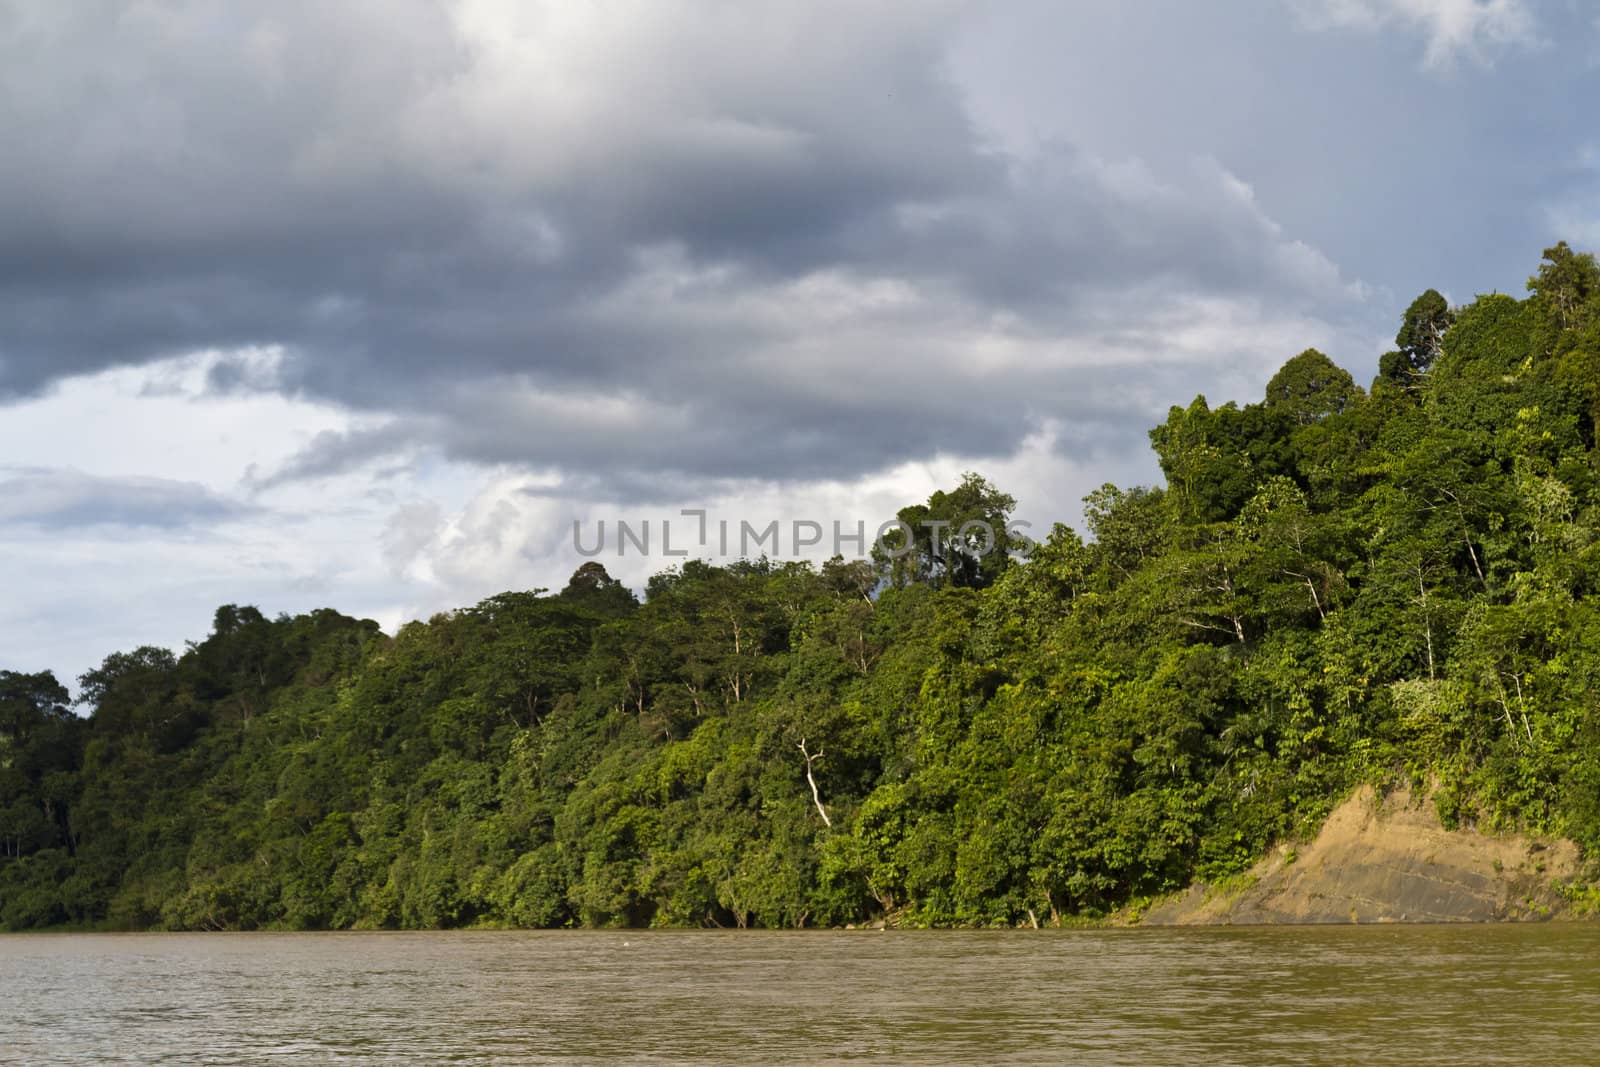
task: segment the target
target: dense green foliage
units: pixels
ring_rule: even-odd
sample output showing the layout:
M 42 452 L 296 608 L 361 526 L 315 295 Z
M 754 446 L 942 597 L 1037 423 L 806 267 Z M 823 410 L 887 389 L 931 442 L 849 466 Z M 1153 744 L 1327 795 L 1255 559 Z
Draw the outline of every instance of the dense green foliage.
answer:
M 249 608 L 221 608 L 212 635 L 177 656 L 151 647 L 113 656 L 82 680 L 88 718 L 73 716 L 54 677 L 0 673 L 0 927 L 87 925 L 207 929 L 611 924 L 832 925 L 883 914 L 906 924 L 1008 924 L 1105 911 L 1137 897 L 1241 869 L 1276 840 L 1308 831 L 1353 783 L 1404 776 L 1435 781 L 1442 816 L 1571 836 L 1592 858 L 1600 846 L 1600 268 L 1563 245 L 1549 251 L 1525 301 L 1497 294 L 1453 310 L 1432 290 L 1413 304 L 1370 392 L 1316 351 L 1291 359 L 1258 404 L 1176 407 L 1152 436 L 1167 482 L 1161 489 L 1100 489 L 1087 500 L 1088 540 L 1060 525 L 1025 563 L 974 554 L 969 544 L 929 539 L 898 560 L 798 564 L 690 562 L 653 579 L 643 604 L 590 562 L 560 594 L 509 593 L 384 637 L 375 625 L 328 612 L 272 620 Z M 1005 518 L 1012 500 L 973 476 L 901 517 Z

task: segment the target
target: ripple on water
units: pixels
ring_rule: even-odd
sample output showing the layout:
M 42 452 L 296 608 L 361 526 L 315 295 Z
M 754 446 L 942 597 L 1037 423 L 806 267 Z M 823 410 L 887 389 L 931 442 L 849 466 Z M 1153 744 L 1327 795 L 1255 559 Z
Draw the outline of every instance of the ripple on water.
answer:
M 1600 1044 L 1600 925 L 1009 932 L 627 932 L 25 936 L 0 938 L 0 998 L 10 1021 L 0 1061 L 28 1064 L 195 1063 L 746 1063 L 841 1064 L 883 1059 L 938 1063 L 1229 1064 L 1498 1064 L 1584 1061 Z

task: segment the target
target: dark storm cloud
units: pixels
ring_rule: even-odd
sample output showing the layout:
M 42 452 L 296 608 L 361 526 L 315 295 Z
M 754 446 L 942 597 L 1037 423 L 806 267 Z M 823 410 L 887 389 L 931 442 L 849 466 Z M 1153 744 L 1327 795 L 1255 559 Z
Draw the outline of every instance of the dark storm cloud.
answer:
M 1149 370 L 1151 354 L 1121 343 L 1146 315 L 1186 298 L 1273 299 L 1284 314 L 1337 314 L 1355 292 L 1326 258 L 1285 236 L 1220 163 L 1156 174 L 1059 144 L 1023 159 L 994 150 L 974 128 L 944 65 L 949 35 L 962 24 L 950 10 L 869 6 L 607 9 L 487 3 L 286 4 L 248 13 L 223 5 L 13 2 L 0 44 L 1 135 L 12 152 L 0 184 L 0 395 L 28 395 L 65 376 L 209 347 L 282 346 L 274 375 L 241 375 L 224 359 L 211 374 L 215 388 L 291 390 L 393 418 L 385 427 L 322 437 L 259 486 L 333 473 L 393 452 L 432 447 L 464 460 L 564 468 L 575 476 L 633 484 L 649 472 L 705 477 L 838 478 L 939 451 L 1006 456 L 1044 417 L 1123 426 L 1107 391 Z M 1060 350 L 1061 360 L 974 359 L 985 343 Z M 1134 317 L 1104 322 L 1107 305 Z
M 207 525 L 242 516 L 250 510 L 195 483 L 158 478 L 93 476 L 72 470 L 31 468 L 17 469 L 0 468 L 0 526 L 22 526 L 49 531 L 99 526 L 151 527 L 177 530 Z

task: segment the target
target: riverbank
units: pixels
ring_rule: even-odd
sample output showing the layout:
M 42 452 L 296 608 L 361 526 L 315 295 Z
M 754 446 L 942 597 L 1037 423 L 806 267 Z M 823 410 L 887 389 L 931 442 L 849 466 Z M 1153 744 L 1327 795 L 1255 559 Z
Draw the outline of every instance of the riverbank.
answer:
M 1196 884 L 1183 892 L 1118 916 L 1121 921 L 1146 925 L 1190 925 L 1528 921 L 1583 917 L 1565 889 L 1581 874 L 1580 854 L 1573 842 L 1487 833 L 1474 828 L 1445 829 L 1428 797 L 1401 788 L 1382 796 L 1366 785 L 1334 809 L 1312 842 L 1280 846 L 1241 876 L 1216 885 Z

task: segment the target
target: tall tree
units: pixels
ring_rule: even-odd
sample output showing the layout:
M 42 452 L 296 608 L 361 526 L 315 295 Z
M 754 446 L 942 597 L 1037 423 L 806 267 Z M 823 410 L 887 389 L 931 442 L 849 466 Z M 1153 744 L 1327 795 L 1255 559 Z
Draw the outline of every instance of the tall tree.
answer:
M 925 504 L 908 506 L 898 513 L 899 529 L 890 531 L 874 554 L 883 578 L 893 585 L 920 583 L 974 588 L 986 587 L 1008 568 L 1013 544 L 1010 523 L 1016 500 L 978 474 L 969 471 L 955 489 L 935 491 Z
M 1265 405 L 1268 410 L 1283 412 L 1299 425 L 1310 425 L 1330 416 L 1343 412 L 1360 398 L 1362 391 L 1355 383 L 1349 373 L 1336 365 L 1324 354 L 1314 349 L 1307 349 L 1287 362 L 1270 380 L 1266 389 Z
M 1444 297 L 1433 289 L 1428 289 L 1408 306 L 1395 340 L 1398 352 L 1403 357 L 1410 372 L 1419 375 L 1427 372 L 1442 352 L 1446 332 L 1454 320 L 1453 313 Z

